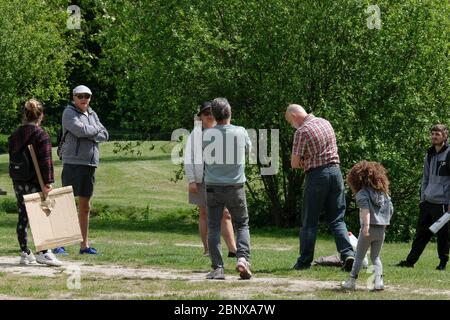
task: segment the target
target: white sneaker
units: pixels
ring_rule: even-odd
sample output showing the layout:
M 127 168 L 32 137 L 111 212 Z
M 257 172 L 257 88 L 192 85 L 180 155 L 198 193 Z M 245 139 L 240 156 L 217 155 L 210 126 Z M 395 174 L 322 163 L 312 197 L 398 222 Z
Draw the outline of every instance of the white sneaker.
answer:
M 376 277 L 375 275 L 374 284 L 374 290 L 384 290 L 384 286 L 383 277 L 382 275 L 377 275 Z
M 21 255 L 20 264 L 24 265 L 35 264 L 36 264 L 36 259 L 33 253 L 30 250 L 30 254 L 25 253 L 27 252 L 22 252 Z
M 250 264 L 244 257 L 240 257 L 238 260 L 236 267 L 236 269 L 240 274 L 241 279 L 250 279 L 252 275 L 251 271 L 250 270 Z
M 351 290 L 355 290 L 356 288 L 356 279 L 351 277 L 348 280 L 341 283 L 341 287 L 344 289 Z
M 57 259 L 51 251 L 49 251 L 46 253 L 39 252 L 39 253 L 37 256 L 36 261 L 41 264 L 44 264 L 57 267 L 62 266 L 62 262 Z

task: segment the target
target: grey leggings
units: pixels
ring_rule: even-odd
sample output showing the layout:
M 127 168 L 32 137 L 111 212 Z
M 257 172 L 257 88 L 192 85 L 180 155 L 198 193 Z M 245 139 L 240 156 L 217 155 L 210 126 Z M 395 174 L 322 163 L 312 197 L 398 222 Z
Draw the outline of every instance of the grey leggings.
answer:
M 354 278 L 357 278 L 361 268 L 363 260 L 370 246 L 370 254 L 371 260 L 374 266 L 375 275 L 382 275 L 383 273 L 382 265 L 380 257 L 380 252 L 384 241 L 385 235 L 385 225 L 370 225 L 368 238 L 362 235 L 362 230 L 360 230 L 360 234 L 356 250 L 356 255 L 355 259 L 350 276 Z

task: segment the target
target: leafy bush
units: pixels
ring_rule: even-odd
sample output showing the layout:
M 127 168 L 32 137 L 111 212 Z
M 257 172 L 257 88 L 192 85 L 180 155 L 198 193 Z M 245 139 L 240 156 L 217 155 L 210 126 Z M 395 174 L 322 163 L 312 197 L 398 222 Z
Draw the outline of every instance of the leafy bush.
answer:
M 9 152 L 8 151 L 8 136 L 3 134 L 0 134 L 0 154 Z
M 368 28 L 368 3 L 355 0 L 327 1 L 292 0 L 241 1 L 236 0 L 198 1 L 189 0 L 145 1 L 107 0 L 103 1 L 81 0 L 76 2 L 83 8 L 83 29 L 74 32 L 66 29 L 66 1 L 11 0 L 0 2 L 0 65 L 2 69 L 0 80 L 0 131 L 7 134 L 20 122 L 19 109 L 27 99 L 34 97 L 46 103 L 46 125 L 53 138 L 59 127 L 62 101 L 66 100 L 69 86 L 82 81 L 96 91 L 93 107 L 107 115 L 106 119 L 120 129 L 117 138 L 127 140 L 140 137 L 163 138 L 176 128 L 191 128 L 199 103 L 220 96 L 228 97 L 233 109 L 233 122 L 251 129 L 280 129 L 280 172 L 273 176 L 260 176 L 257 168 L 247 167 L 249 207 L 254 211 L 254 223 L 290 227 L 299 226 L 304 172 L 289 169 L 293 131 L 285 121 L 284 114 L 287 104 L 293 102 L 303 105 L 307 111 L 330 120 L 336 132 L 343 175 L 354 164 L 363 159 L 381 162 L 389 171 L 395 214 L 387 235 L 388 239 L 410 240 L 417 220 L 417 206 L 424 153 L 429 144 L 428 131 L 432 124 L 450 120 L 450 63 L 448 57 L 450 45 L 450 7 L 447 0 L 377 0 L 381 15 L 381 28 Z M 356 228 L 357 216 L 349 212 L 347 218 L 352 230 Z M 348 210 L 355 209 L 352 197 L 348 195 Z
M 299 103 L 315 115 L 328 119 L 335 128 L 344 177 L 352 165 L 363 159 L 381 162 L 388 169 L 392 185 L 392 196 L 396 211 L 387 239 L 410 240 L 417 218 L 417 205 L 423 158 L 429 142 L 428 131 L 432 123 L 449 121 L 450 115 L 449 37 L 450 23 L 450 7 L 447 0 L 381 0 L 376 2 L 381 12 L 381 29 L 368 28 L 368 3 L 355 0 L 331 1 L 278 0 L 256 1 L 220 0 L 212 2 L 182 0 L 178 1 L 105 1 L 105 16 L 99 18 L 106 27 L 99 38 L 103 51 L 101 72 L 117 90 L 117 104 L 124 116 L 122 120 L 125 127 L 145 131 L 157 126 L 163 130 L 192 126 L 192 117 L 201 101 L 220 96 L 228 97 L 232 107 L 234 123 L 253 129 L 280 128 L 280 171 L 278 175 L 261 177 L 257 171 L 248 168 L 248 176 L 254 185 L 263 186 L 250 203 L 256 213 L 255 220 L 284 227 L 295 226 L 299 221 L 304 174 L 289 169 L 293 131 L 284 121 L 284 112 L 289 102 Z M 348 214 L 348 220 L 354 230 L 355 215 Z M 349 195 L 349 209 L 355 206 Z
M 3 197 L 1 198 L 0 199 L 0 212 L 13 213 L 17 213 L 17 204 L 15 198 L 11 198 L 7 197 L 8 198 Z
M 0 119 L 0 130 L 4 133 L 11 132 L 20 122 L 20 116 L 21 108 L 26 100 L 34 97 L 43 102 L 47 105 L 47 113 L 51 114 L 53 109 L 68 92 L 67 83 L 68 62 L 71 58 L 72 53 L 69 48 L 69 41 L 65 35 L 67 15 L 63 2 L 59 2 L 59 7 L 56 1 L 20 0 L 0 1 L 0 52 L 0 63 L 2 70 L 0 80 L 0 111 L 2 115 Z

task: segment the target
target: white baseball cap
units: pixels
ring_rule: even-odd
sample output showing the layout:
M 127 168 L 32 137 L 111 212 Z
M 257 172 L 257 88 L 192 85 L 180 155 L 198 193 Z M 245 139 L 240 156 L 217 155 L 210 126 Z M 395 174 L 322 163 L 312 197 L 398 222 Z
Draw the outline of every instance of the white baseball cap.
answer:
M 90 94 L 91 96 L 92 94 L 92 93 L 90 89 L 87 86 L 81 85 L 78 86 L 73 89 L 73 94 L 86 93 Z

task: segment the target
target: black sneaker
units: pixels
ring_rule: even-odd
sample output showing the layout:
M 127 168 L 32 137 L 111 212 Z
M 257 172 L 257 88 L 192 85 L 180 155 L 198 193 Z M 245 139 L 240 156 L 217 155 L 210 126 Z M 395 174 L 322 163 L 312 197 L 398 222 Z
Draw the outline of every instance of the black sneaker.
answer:
M 355 262 L 355 257 L 349 256 L 346 258 L 345 259 L 344 264 L 342 266 L 342 270 L 348 272 L 352 271 L 353 266 L 353 262 Z
M 350 272 L 352 269 L 355 258 L 352 256 L 348 256 L 347 258 L 346 256 L 342 269 L 347 272 Z
M 436 268 L 436 270 L 442 271 L 446 269 L 446 266 L 447 262 L 445 262 L 441 261 L 440 263 Z
M 355 259 L 353 256 L 349 256 L 347 257 L 346 257 L 344 262 L 343 263 L 342 270 L 347 271 L 345 272 L 350 272 L 352 269 Z
M 396 266 L 401 267 L 414 268 L 414 264 L 411 263 L 406 260 L 403 260 L 399 262 Z
M 311 265 L 309 264 L 305 264 L 297 262 L 293 267 L 293 269 L 298 270 L 306 270 L 311 268 Z

